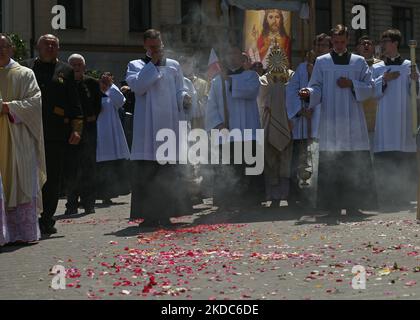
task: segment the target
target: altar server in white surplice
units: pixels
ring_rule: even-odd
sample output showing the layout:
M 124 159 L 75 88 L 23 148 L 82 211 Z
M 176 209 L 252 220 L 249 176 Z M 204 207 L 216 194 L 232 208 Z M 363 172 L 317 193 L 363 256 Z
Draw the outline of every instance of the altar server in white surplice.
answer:
M 124 96 L 117 86 L 113 83 L 112 74 L 106 73 L 101 76 L 100 83 L 100 88 L 103 94 L 102 101 L 102 108 L 97 120 L 97 154 L 96 158 L 97 164 L 97 199 L 103 200 L 105 204 L 112 204 L 111 199 L 116 198 L 122 195 L 126 195 L 130 193 L 130 185 L 128 180 L 127 161 L 130 157 L 129 150 L 125 135 L 119 115 L 119 111 L 124 105 L 126 100 Z
M 417 81 L 417 90 L 419 86 L 419 79 L 418 70 L 412 74 L 411 61 L 402 59 L 398 51 L 402 40 L 401 32 L 392 28 L 382 34 L 381 41 L 385 57 L 384 61 L 374 65 L 373 76 L 375 83 L 375 98 L 379 99 L 379 104 L 375 132 L 374 146 L 375 162 L 381 202 L 384 201 L 386 205 L 390 204 L 399 205 L 407 204 L 416 198 L 416 150 L 416 139 L 412 131 L 411 80 Z
M 381 62 L 381 60 L 375 58 L 375 48 L 373 40 L 369 36 L 365 35 L 358 39 L 358 44 L 356 49 L 358 54 L 364 57 L 372 73 L 375 66 L 374 65 Z M 373 96 L 363 102 L 364 111 L 367 123 L 370 143 L 371 147 L 371 153 L 373 156 L 373 146 L 375 126 L 378 103 L 376 98 Z
M 105 89 L 102 85 L 103 81 L 101 81 L 101 87 L 103 88 L 104 92 L 102 99 L 102 107 L 101 112 L 98 117 L 98 123 L 97 162 L 101 162 L 122 159 L 129 159 L 129 150 L 119 115 L 119 111 L 124 105 L 126 100 L 123 94 L 115 84 L 111 83 Z
M 374 178 L 370 152 L 368 133 L 362 102 L 372 95 L 372 77 L 368 65 L 363 57 L 349 53 L 346 48 L 350 37 L 346 26 L 338 25 L 331 32 L 333 48 L 332 52 L 322 56 L 317 59 L 311 79 L 307 89 L 301 90 L 300 95 L 304 98 L 310 97 L 310 106 L 314 107 L 321 103 L 321 115 L 319 129 L 320 156 L 319 163 L 318 192 L 318 208 L 329 209 L 331 214 L 337 216 L 341 215 L 341 209 L 346 209 L 348 215 L 361 215 L 360 209 L 372 209 L 376 207 L 377 203 L 376 193 L 372 192 L 375 188 Z
M 290 206 L 298 205 L 301 206 L 310 206 L 310 196 L 306 190 L 301 188 L 298 176 L 298 169 L 302 164 L 302 159 L 307 159 L 308 144 L 314 139 L 318 139 L 318 134 L 320 114 L 320 106 L 313 108 L 302 109 L 302 101 L 299 96 L 299 92 L 301 88 L 307 87 L 312 73 L 316 58 L 322 55 L 329 53 L 331 49 L 331 37 L 324 33 L 317 35 L 313 43 L 314 48 L 307 56 L 306 61 L 302 63 L 297 67 L 296 71 L 290 80 L 286 88 L 287 98 L 286 97 L 288 115 L 293 124 L 293 141 L 294 139 L 291 177 L 290 196 L 288 201 Z M 310 138 L 308 134 L 310 131 Z
M 225 57 L 224 75 L 217 77 L 212 81 L 206 111 L 206 127 L 208 131 L 225 128 L 231 131 L 235 129 L 241 131 L 241 137 L 236 136 L 230 140 L 231 165 L 218 165 L 215 170 L 214 201 L 218 206 L 229 207 L 236 207 L 252 205 L 260 205 L 264 198 L 264 175 L 250 176 L 245 175 L 246 164 L 234 164 L 233 150 L 235 145 L 241 144 L 244 152 L 246 143 L 252 147 L 254 156 L 257 149 L 257 129 L 261 129 L 260 118 L 257 101 L 260 89 L 260 82 L 258 74 L 254 71 L 243 69 L 243 57 L 242 52 L 237 46 L 230 46 L 227 51 Z M 245 135 L 245 129 L 252 130 L 252 135 Z M 225 84 L 225 100 L 222 80 Z
M 128 66 L 126 81 L 136 96 L 133 143 L 131 155 L 132 165 L 132 192 L 131 219 L 145 218 L 142 227 L 154 227 L 171 224 L 170 217 L 180 214 L 180 206 L 188 196 L 180 179 L 182 172 L 178 164 L 168 164 L 164 165 L 158 164 L 164 159 L 158 159 L 157 154 L 159 148 L 164 142 L 157 141 L 157 133 L 163 129 L 171 129 L 178 140 L 180 121 L 185 119 L 184 109 L 191 107 L 191 98 L 185 90 L 183 73 L 178 62 L 174 60 L 165 58 L 163 52 L 163 45 L 160 32 L 152 29 L 145 32 L 144 37 L 144 46 L 146 50 L 146 57 L 142 59 L 131 61 Z M 174 163 L 179 163 L 178 152 L 168 154 L 167 160 Z M 177 147 L 175 144 L 170 147 Z

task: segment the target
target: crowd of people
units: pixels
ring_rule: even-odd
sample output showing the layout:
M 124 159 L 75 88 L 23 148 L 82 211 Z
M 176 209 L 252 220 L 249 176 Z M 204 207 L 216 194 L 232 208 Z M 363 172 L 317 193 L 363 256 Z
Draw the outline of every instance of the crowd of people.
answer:
M 196 64 L 190 56 L 179 57 L 179 62 L 166 57 L 160 32 L 152 29 L 144 33 L 145 57 L 129 62 L 125 81 L 118 86 L 112 74 L 105 72 L 97 79 L 86 75 L 88 61 L 78 53 L 72 54 L 66 63 L 59 60 L 59 38 L 49 34 L 40 37 L 37 44 L 38 57 L 17 63 L 13 59 L 13 43 L 7 35 L 0 34 L 0 244 L 36 242 L 43 235 L 56 234 L 55 217 L 60 196 L 67 197 L 65 216 L 77 215 L 81 206 L 86 214 L 93 214 L 98 199 L 105 205 L 113 205 L 112 199 L 131 193 L 130 220 L 142 219 L 141 228 L 171 226 L 171 218 L 191 212 L 192 206 L 207 197 L 212 198 L 214 205 L 225 210 L 240 207 L 260 207 L 263 202 L 276 209 L 281 201 L 287 201 L 289 206 L 303 210 L 313 207 L 327 211 L 331 216 L 338 217 L 344 208 L 349 216 L 362 216 L 362 210 L 376 210 L 379 203 L 404 205 L 413 200 L 417 185 L 416 138 L 413 133 L 413 117 L 411 101 L 411 87 L 415 82 L 419 94 L 419 72 L 398 53 L 403 40 L 400 31 L 390 28 L 381 35 L 382 58 L 375 57 L 375 41 L 367 36 L 358 39 L 355 55 L 349 51 L 349 32 L 346 26 L 338 25 L 328 34 L 320 34 L 314 40 L 313 49 L 295 71 L 268 59 L 268 69 L 259 61 L 254 62 L 237 45 L 231 45 L 223 52 L 220 73 L 209 82 L 201 78 Z M 179 150 L 167 154 L 165 158 L 170 163 L 163 165 L 157 155 L 162 142 L 157 137 L 160 130 L 169 129 L 178 134 L 181 121 L 188 123 L 188 129 L 242 131 L 242 139 L 234 135 L 230 141 L 230 164 L 212 165 L 205 163 L 196 166 L 181 164 Z M 258 152 L 264 150 L 264 175 L 245 175 L 248 164 L 234 162 L 234 150 Z M 312 205 L 304 186 L 314 172 L 308 171 L 311 143 L 319 142 L 319 160 L 316 204 Z M 263 149 L 257 134 L 258 129 L 265 129 Z M 226 145 L 220 144 L 216 147 L 220 152 Z M 253 130 L 251 136 L 245 134 L 245 130 Z

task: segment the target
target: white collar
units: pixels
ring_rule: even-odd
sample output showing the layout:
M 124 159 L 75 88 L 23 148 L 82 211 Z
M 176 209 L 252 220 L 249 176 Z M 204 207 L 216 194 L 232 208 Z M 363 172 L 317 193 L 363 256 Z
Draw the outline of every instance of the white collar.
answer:
M 393 57 L 394 58 L 388 57 L 387 58 L 393 62 L 397 59 L 401 57 L 400 53 L 399 55 L 398 53 L 397 56 Z
M 242 67 L 241 65 L 240 67 L 233 69 L 229 68 L 230 71 L 234 73 L 241 69 Z
M 10 69 L 16 62 L 12 59 L 10 57 L 10 60 L 8 64 L 5 66 L 1 68 L 5 69 Z
M 341 57 L 347 53 L 348 51 L 348 49 L 347 49 L 342 53 L 337 53 L 334 49 L 334 51 L 337 55 Z

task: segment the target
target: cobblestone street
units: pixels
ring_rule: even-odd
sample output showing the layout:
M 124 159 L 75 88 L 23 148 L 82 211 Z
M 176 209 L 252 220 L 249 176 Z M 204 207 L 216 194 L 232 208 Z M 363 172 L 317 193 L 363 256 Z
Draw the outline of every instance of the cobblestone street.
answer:
M 313 212 L 293 213 L 287 207 L 272 209 L 261 208 L 238 212 L 222 213 L 205 204 L 196 209 L 194 215 L 179 219 L 177 227 L 140 234 L 138 226 L 127 221 L 130 197 L 118 198 L 118 205 L 108 208 L 97 208 L 95 215 L 76 216 L 71 219 L 58 215 L 58 234 L 33 245 L 24 247 L 5 247 L 0 254 L 0 299 L 201 299 L 205 300 L 244 299 L 420 299 L 420 258 L 419 225 L 414 221 L 415 211 L 371 213 L 362 219 L 342 217 L 339 223 L 335 220 Z M 66 267 L 66 289 L 54 291 L 51 287 L 53 276 L 49 271 L 55 264 Z M 360 264 L 367 270 L 366 290 L 353 290 L 352 285 L 352 267 Z M 64 212 L 64 202 L 60 201 L 59 212 Z

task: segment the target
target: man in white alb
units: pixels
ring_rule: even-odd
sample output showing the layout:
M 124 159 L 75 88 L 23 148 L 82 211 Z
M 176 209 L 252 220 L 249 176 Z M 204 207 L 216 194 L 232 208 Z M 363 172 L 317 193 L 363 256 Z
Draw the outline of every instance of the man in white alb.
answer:
M 363 215 L 359 210 L 375 209 L 377 205 L 375 186 L 366 120 L 364 115 L 362 102 L 372 95 L 372 78 L 370 70 L 364 58 L 350 53 L 347 49 L 349 34 L 347 27 L 338 24 L 331 32 L 333 51 L 317 59 L 308 88 L 302 89 L 299 94 L 303 99 L 310 98 L 310 106 L 314 107 L 321 103 L 321 113 L 319 129 L 320 156 L 319 161 L 318 194 L 318 208 L 329 210 L 331 215 L 340 217 L 342 209 L 347 209 L 347 215 Z
M 164 142 L 157 141 L 157 134 L 162 129 L 171 129 L 178 137 L 179 125 L 185 114 L 183 109 L 191 106 L 191 100 L 184 88 L 184 77 L 180 66 L 177 61 L 165 58 L 163 52 L 164 47 L 159 31 L 152 29 L 144 32 L 144 46 L 146 50 L 146 58 L 129 62 L 126 81 L 131 89 L 135 94 L 136 99 L 131 157 L 132 163 L 132 192 L 131 219 L 146 219 L 141 226 L 156 227 L 160 225 L 171 225 L 170 217 L 177 215 L 181 199 L 188 197 L 181 183 L 179 166 L 170 164 L 164 165 L 159 164 L 157 157 L 157 151 Z M 168 160 L 179 163 L 178 154 Z

